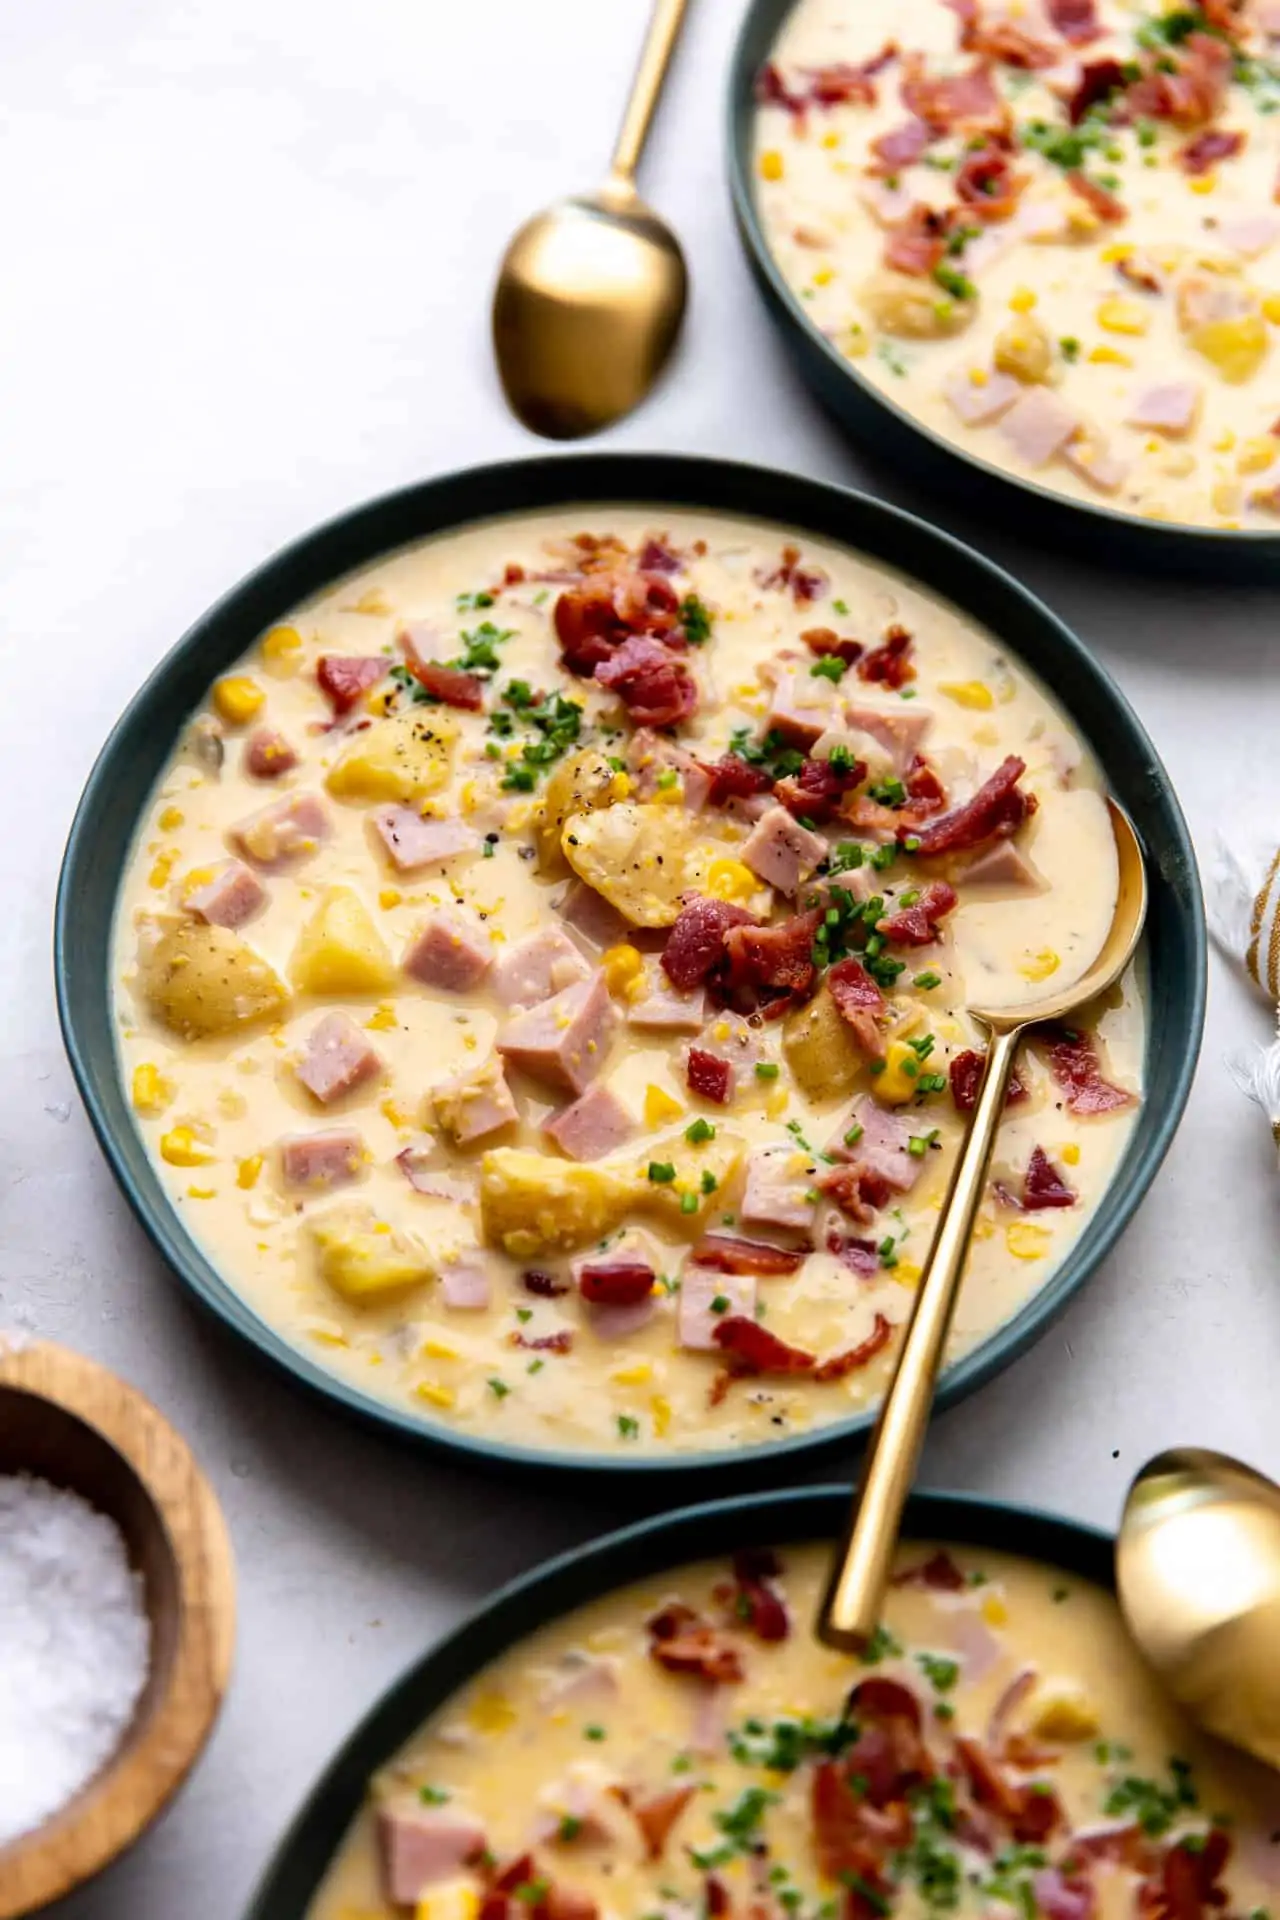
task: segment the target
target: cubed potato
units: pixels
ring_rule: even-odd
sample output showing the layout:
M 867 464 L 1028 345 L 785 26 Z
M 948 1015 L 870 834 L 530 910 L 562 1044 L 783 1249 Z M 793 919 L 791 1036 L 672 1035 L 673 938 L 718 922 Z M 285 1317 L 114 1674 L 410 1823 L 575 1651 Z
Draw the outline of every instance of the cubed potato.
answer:
M 1045 380 L 1053 361 L 1054 347 L 1048 331 L 1038 318 L 1030 314 L 1017 314 L 996 334 L 993 346 L 993 358 L 996 368 L 1029 385 Z
M 745 1156 L 746 1142 L 718 1121 L 714 1139 L 695 1145 L 690 1143 L 681 1128 L 647 1138 L 641 1157 L 634 1163 L 632 1175 L 637 1209 L 662 1219 L 669 1228 L 694 1235 L 706 1226 L 709 1216 L 723 1212 L 737 1198 L 734 1182 Z M 672 1181 L 653 1181 L 649 1176 L 650 1165 L 673 1166 L 676 1174 Z
M 435 1270 L 424 1249 L 380 1220 L 371 1208 L 363 1205 L 346 1205 L 329 1210 L 308 1224 L 321 1276 L 346 1302 L 356 1306 L 379 1305 L 434 1277 Z
M 1260 312 L 1229 320 L 1212 320 L 1190 330 L 1187 336 L 1188 344 L 1210 361 L 1229 384 L 1242 384 L 1253 376 L 1267 354 L 1269 343 L 1268 329 Z
M 406 804 L 440 790 L 449 780 L 457 724 L 438 708 L 419 707 L 375 721 L 354 736 L 351 743 L 327 776 L 326 787 L 336 797 L 361 801 L 398 801 Z
M 268 962 L 233 931 L 213 925 L 186 920 L 151 944 L 140 964 L 140 977 L 145 997 L 156 1014 L 173 1030 L 188 1038 L 224 1033 L 280 1012 L 289 1001 L 289 989 Z
M 387 947 L 358 895 L 348 887 L 329 888 L 300 934 L 289 964 L 290 977 L 299 991 L 317 995 L 357 995 L 387 991 L 398 978 Z
M 939 339 L 957 334 L 970 324 L 977 309 L 977 299 L 959 299 L 948 294 L 932 280 L 884 271 L 861 290 L 863 306 L 883 333 L 906 339 Z
M 804 1093 L 813 1101 L 845 1097 L 852 1091 L 866 1063 L 829 991 L 824 986 L 813 1000 L 787 1017 L 783 1030 L 783 1052 L 795 1078 Z
M 671 926 L 679 915 L 681 895 L 690 890 L 707 891 L 707 876 L 715 862 L 724 863 L 725 843 L 694 839 L 688 813 L 668 805 L 625 802 L 591 814 L 573 814 L 566 820 L 561 837 L 562 850 L 572 869 L 634 925 L 653 927 Z
M 1096 1738 L 1101 1727 L 1097 1708 L 1084 1691 L 1072 1683 L 1050 1681 L 1037 1691 L 1030 1721 L 1031 1732 L 1038 1737 L 1060 1743 L 1077 1742 Z
M 637 1177 L 604 1166 L 576 1165 L 552 1156 L 515 1148 L 499 1148 L 485 1153 L 481 1161 L 480 1199 L 483 1236 L 517 1259 L 573 1250 L 590 1244 L 619 1225 L 637 1198 Z
M 547 781 L 534 825 L 534 833 L 540 871 L 549 876 L 563 875 L 568 869 L 561 845 L 561 833 L 569 815 L 589 814 L 611 805 L 621 784 L 620 778 L 605 756 L 589 749 L 562 761 Z

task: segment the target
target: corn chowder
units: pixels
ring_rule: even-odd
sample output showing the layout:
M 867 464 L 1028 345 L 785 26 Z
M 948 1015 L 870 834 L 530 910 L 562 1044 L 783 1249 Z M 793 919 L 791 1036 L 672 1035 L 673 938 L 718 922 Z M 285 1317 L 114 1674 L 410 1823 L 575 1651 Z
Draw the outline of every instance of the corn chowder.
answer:
M 1273 57 L 1280 13 L 1273 0 L 1217 0 L 1158 12 L 1121 0 L 902 0 L 890 10 L 838 0 L 799 0 L 758 83 L 755 193 L 769 249 L 812 320 L 884 396 L 967 454 L 1065 496 L 1165 521 L 1275 531 L 1280 521 L 1280 206 L 1280 63 Z
M 494 522 L 396 554 L 296 611 L 216 684 L 154 792 L 120 896 L 116 966 L 121 1062 L 143 1137 L 178 1215 L 258 1313 L 344 1378 L 430 1420 L 531 1447 L 670 1451 L 765 1441 L 847 1416 L 879 1396 L 983 1064 L 965 1004 L 1011 1004 L 1081 972 L 1105 937 L 1117 888 L 1115 852 L 1095 765 L 1061 714 L 998 642 L 945 603 L 866 560 L 746 521 L 608 511 Z M 1054 1034 L 1023 1059 L 950 1348 L 961 1354 L 1009 1317 L 1066 1255 L 1112 1177 L 1135 1117 L 1143 1051 L 1143 1003 L 1130 979 L 1080 1032 Z
M 830 1554 L 813 1546 L 689 1568 L 587 1607 L 515 1648 L 459 1694 L 379 1775 L 310 1910 L 310 1920 L 514 1920 L 531 1910 L 541 1920 L 882 1920 L 883 1915 L 971 1915 L 993 1920 L 1204 1920 L 1217 1911 L 1264 1920 L 1280 1863 L 1273 1778 L 1199 1739 L 1146 1678 L 1108 1593 L 1050 1568 L 996 1553 L 902 1548 L 884 1622 L 861 1662 L 821 1649 L 809 1632 Z

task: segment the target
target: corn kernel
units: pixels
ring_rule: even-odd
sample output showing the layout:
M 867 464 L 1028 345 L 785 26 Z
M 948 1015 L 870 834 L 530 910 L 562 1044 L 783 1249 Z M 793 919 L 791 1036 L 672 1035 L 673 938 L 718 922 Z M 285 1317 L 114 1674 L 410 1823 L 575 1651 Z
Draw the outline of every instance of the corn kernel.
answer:
M 394 1005 L 389 1002 L 381 1002 L 365 1024 L 366 1030 L 381 1031 L 389 1031 L 395 1029 L 398 1024 L 397 1014 Z
M 1234 516 L 1239 512 L 1241 505 L 1241 489 L 1235 481 L 1219 481 L 1211 489 L 1211 504 L 1215 513 L 1221 516 Z
M 711 862 L 707 871 L 706 881 L 707 891 L 715 897 L 729 901 L 741 901 L 747 899 L 759 889 L 756 877 L 744 863 L 730 858 L 721 858 Z
M 784 163 L 782 154 L 776 150 L 766 150 L 760 156 L 760 174 L 763 179 L 773 182 L 780 181 L 784 175 Z
M 1108 264 L 1113 264 L 1130 258 L 1134 251 L 1132 244 L 1116 242 L 1105 247 L 1101 251 L 1099 257 L 1102 262 Z
M 168 805 L 159 816 L 157 824 L 162 831 L 171 832 L 178 830 L 185 824 L 185 815 L 176 805 Z
M 1274 325 L 1280 325 L 1280 293 L 1270 293 L 1263 296 L 1261 304 L 1263 313 L 1266 319 Z
M 1132 357 L 1121 350 L 1102 344 L 1092 349 L 1087 357 L 1091 363 L 1131 367 L 1133 363 Z
M 914 1098 L 918 1090 L 919 1056 L 905 1041 L 895 1040 L 887 1048 L 883 1070 L 872 1080 L 872 1089 L 877 1100 L 886 1105 L 902 1105 Z
M 889 1277 L 896 1283 L 911 1291 L 919 1285 L 922 1270 L 917 1264 L 899 1260 L 890 1271 Z
M 1064 1163 L 1073 1166 L 1078 1165 L 1081 1156 L 1079 1144 L 1070 1142 L 1062 1147 L 1060 1156 Z
M 670 1427 L 672 1412 L 669 1400 L 663 1395 L 653 1395 L 649 1401 L 655 1435 L 660 1438 L 665 1436 Z
M 1245 474 L 1255 473 L 1270 467 L 1280 449 L 1274 439 L 1257 437 L 1245 442 L 1237 455 L 1236 464 L 1237 473 Z
M 1232 429 L 1226 429 L 1211 443 L 1213 451 L 1226 452 L 1232 450 L 1236 444 L 1236 435 Z
M 305 1327 L 309 1337 L 319 1344 L 344 1349 L 349 1344 L 346 1332 L 338 1323 L 326 1321 L 312 1321 Z
M 382 590 L 375 588 L 364 592 L 351 609 L 355 613 L 366 616 L 389 616 L 395 611 L 393 604 Z
M 473 1884 L 464 1880 L 456 1880 L 433 1886 L 418 1898 L 413 1920 L 476 1920 L 480 1909 L 480 1894 Z
M 986 386 L 989 381 L 989 374 L 987 369 L 983 367 L 972 367 L 969 372 L 968 378 L 971 385 L 980 389 Z
M 645 1361 L 615 1371 L 611 1377 L 615 1383 L 626 1386 L 646 1384 L 652 1377 L 652 1367 Z
M 451 1388 L 431 1382 L 420 1382 L 414 1389 L 416 1396 L 429 1404 L 442 1409 L 451 1409 L 456 1404 L 456 1395 Z
M 132 1103 L 136 1112 L 143 1114 L 159 1114 L 173 1097 L 175 1090 L 173 1083 L 152 1063 L 141 1063 L 135 1068 L 132 1078 Z
M 444 1360 L 455 1361 L 460 1358 L 459 1350 L 442 1341 L 432 1338 L 424 1341 L 422 1351 L 425 1356 Z
M 821 143 L 823 147 L 829 150 L 833 150 L 839 147 L 841 143 L 841 134 L 833 131 L 823 135 Z
M 1050 1236 L 1046 1229 L 1025 1221 L 1015 1221 L 1006 1228 L 1005 1238 L 1008 1249 L 1016 1258 L 1027 1261 L 1043 1258 L 1049 1246 Z
M 679 1117 L 685 1110 L 681 1102 L 655 1084 L 651 1083 L 646 1087 L 643 1110 L 646 1126 L 656 1126 Z
M 263 1155 L 255 1154 L 242 1159 L 239 1163 L 237 1171 L 237 1186 L 244 1190 L 250 1190 L 257 1184 L 263 1165 Z
M 230 725 L 241 726 L 254 718 L 263 706 L 265 697 L 261 688 L 248 676 L 229 676 L 216 682 L 213 691 L 213 702 L 222 718 Z
M 828 267 L 823 267 L 815 272 L 813 276 L 813 284 L 817 287 L 823 287 L 831 283 L 835 277 L 834 270 Z
M 164 1134 L 160 1141 L 161 1157 L 169 1164 L 180 1167 L 194 1167 L 208 1163 L 213 1157 L 200 1142 L 192 1128 L 185 1125 L 179 1125 Z
M 271 629 L 263 639 L 261 650 L 265 666 L 277 677 L 284 677 L 296 671 L 299 666 L 303 639 L 295 627 L 283 625 Z
M 1061 963 L 1059 954 L 1052 949 L 1044 948 L 1027 958 L 1021 965 L 1019 970 L 1022 976 L 1029 981 L 1036 982 L 1049 978 L 1059 967 Z
M 380 890 L 378 898 L 380 907 L 384 910 L 390 910 L 399 905 L 403 897 L 400 891 L 395 888 L 385 888 Z
M 990 710 L 994 705 L 994 697 L 990 688 L 983 682 L 976 680 L 940 683 L 939 692 L 964 708 L 979 710 Z
M 390 1124 L 398 1130 L 403 1130 L 411 1127 L 411 1116 L 403 1108 L 399 1106 L 391 1095 L 386 1095 L 380 1103 L 380 1111 Z
M 201 1200 L 213 1199 L 216 1195 L 216 1190 L 212 1188 L 207 1188 L 190 1185 L 187 1190 L 187 1198 Z
M 497 1691 L 489 1690 L 477 1694 L 467 1707 L 466 1718 L 475 1731 L 483 1733 L 498 1733 L 506 1730 L 516 1719 L 515 1709 L 505 1695 Z
M 1107 297 L 1099 303 L 1096 316 L 1099 325 L 1107 331 L 1135 336 L 1145 334 L 1149 325 L 1149 314 L 1146 308 L 1136 300 L 1116 295 Z
M 179 893 L 184 903 L 200 888 L 211 883 L 214 877 L 214 870 L 210 868 L 197 868 L 188 871 L 179 882 Z
M 1037 303 L 1037 295 L 1032 289 L 1020 285 L 1009 298 L 1008 305 L 1012 311 L 1024 314 L 1032 310 Z
M 766 1115 L 770 1118 L 778 1118 L 786 1111 L 789 1104 L 789 1092 L 785 1087 L 777 1086 L 770 1093 L 766 1101 L 765 1107 Z
M 620 997 L 626 997 L 635 985 L 644 978 L 644 961 L 639 951 L 628 943 L 622 943 L 606 950 L 601 959 L 601 966 L 610 993 Z
M 985 1241 L 991 1238 L 995 1231 L 995 1222 L 988 1213 L 980 1212 L 975 1220 L 972 1237 L 976 1241 Z
M 178 849 L 170 848 L 161 853 L 154 863 L 148 875 L 148 885 L 158 891 L 163 890 L 168 884 L 173 868 L 179 857 Z
M 1199 176 L 1191 178 L 1187 183 L 1190 191 L 1200 195 L 1209 195 L 1215 191 L 1217 183 L 1217 175 L 1211 171 Z
M 1008 1609 L 1003 1599 L 995 1594 L 989 1594 L 984 1599 L 981 1606 L 982 1615 L 990 1626 L 1002 1626 L 1008 1623 Z

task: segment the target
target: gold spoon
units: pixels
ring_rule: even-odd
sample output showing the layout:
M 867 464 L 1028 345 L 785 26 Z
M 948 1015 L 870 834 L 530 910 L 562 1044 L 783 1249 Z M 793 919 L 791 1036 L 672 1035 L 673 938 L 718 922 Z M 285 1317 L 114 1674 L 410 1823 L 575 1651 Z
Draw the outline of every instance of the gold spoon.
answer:
M 600 430 L 638 405 L 656 381 L 675 343 L 687 300 L 687 271 L 678 239 L 636 191 L 635 173 L 688 0 L 657 0 L 606 182 L 596 193 L 564 199 L 530 219 L 512 238 L 501 265 L 493 305 L 493 339 L 501 381 L 510 407 L 527 427 L 549 438 L 571 440 Z
M 1280 1769 L 1280 1671 L 1275 1654 L 1280 1642 L 1280 1487 L 1227 1455 L 1200 1449 L 1179 1449 L 1159 1454 L 1137 1475 L 1127 1498 L 1117 1546 L 1116 1571 L 1120 1605 L 1132 1635 L 1168 1692 L 1203 1728 Z
M 1125 812 L 1108 800 L 1118 860 L 1118 890 L 1112 923 L 1103 947 L 1085 974 L 1055 996 L 1013 1009 L 969 1009 L 973 1017 L 991 1033 L 985 1068 L 970 1127 L 952 1177 L 893 1375 L 865 1459 L 845 1541 L 839 1551 L 818 1619 L 818 1636 L 825 1644 L 848 1652 L 862 1651 L 878 1623 L 904 1506 L 928 1422 L 937 1377 L 1018 1047 L 1030 1027 L 1062 1020 L 1098 996 L 1120 976 L 1135 950 L 1146 914 L 1147 888 L 1141 845 Z

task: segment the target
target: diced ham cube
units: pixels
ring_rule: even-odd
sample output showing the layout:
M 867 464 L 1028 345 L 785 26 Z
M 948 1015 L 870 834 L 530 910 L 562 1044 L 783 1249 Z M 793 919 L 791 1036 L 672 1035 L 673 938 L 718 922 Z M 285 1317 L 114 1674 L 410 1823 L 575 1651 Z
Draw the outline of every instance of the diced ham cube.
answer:
M 944 388 L 945 397 L 961 421 L 973 426 L 995 422 L 1007 412 L 1023 390 L 1020 383 L 1011 375 L 989 369 L 974 369 L 982 377 L 976 381 L 968 371 L 961 371 L 952 376 Z
M 432 1098 L 437 1121 L 457 1146 L 467 1146 L 496 1134 L 519 1117 L 501 1063 L 495 1055 L 490 1057 L 483 1066 L 444 1083 L 433 1090 Z
M 965 869 L 964 878 L 966 884 L 996 885 L 1032 891 L 1041 891 L 1045 883 L 1034 867 L 1013 840 L 1006 839 L 997 842 L 978 853 Z
M 579 981 L 511 1019 L 498 1037 L 497 1048 L 507 1061 L 548 1086 L 578 1096 L 602 1070 L 617 1019 L 603 973 L 597 972 L 590 979 Z
M 710 788 L 710 777 L 692 755 L 648 728 L 641 728 L 632 736 L 627 753 L 627 763 L 634 780 L 637 797 L 642 801 L 655 799 L 670 791 L 679 793 L 686 808 L 695 812 L 701 811 L 706 804 Z M 677 776 L 674 782 L 663 777 L 670 774 Z
M 419 1799 L 405 1795 L 385 1803 L 377 1810 L 376 1831 L 384 1898 L 392 1904 L 412 1907 L 428 1887 L 458 1876 L 469 1861 L 476 1859 L 485 1847 L 485 1830 L 469 1816 L 423 1804 Z
M 364 1154 L 363 1142 L 359 1133 L 352 1128 L 334 1128 L 311 1134 L 285 1136 L 280 1143 L 282 1177 L 287 1187 L 326 1190 L 351 1182 L 358 1177 Z
M 566 1156 L 578 1162 L 597 1160 L 612 1152 L 633 1135 L 636 1123 L 617 1097 L 607 1086 L 597 1083 L 566 1108 L 544 1123 L 543 1131 Z
M 1197 418 L 1202 390 L 1197 383 L 1189 381 L 1170 381 L 1153 384 L 1135 394 L 1126 417 L 1127 423 L 1141 429 L 1155 431 L 1174 437 L 1182 437 L 1191 429 Z
M 807 1233 L 813 1229 L 817 1202 L 812 1197 L 817 1171 L 812 1159 L 798 1147 L 780 1145 L 755 1149 L 748 1157 L 746 1186 L 738 1216 L 743 1224 Z
M 914 1186 L 924 1165 L 924 1158 L 910 1153 L 911 1126 L 906 1120 L 882 1107 L 870 1096 L 864 1096 L 855 1104 L 851 1119 L 837 1135 L 838 1145 L 833 1142 L 830 1151 L 867 1169 L 895 1193 L 906 1193 Z M 844 1144 L 844 1137 L 856 1125 L 861 1127 L 862 1133 L 851 1148 Z
M 681 1277 L 678 1314 L 678 1339 L 681 1347 L 694 1351 L 716 1351 L 715 1329 L 725 1319 L 731 1317 L 755 1318 L 757 1282 L 752 1274 L 735 1275 L 701 1267 L 691 1261 L 684 1266 Z
M 330 834 L 329 820 L 323 804 L 315 795 L 299 793 L 280 800 L 254 814 L 231 828 L 229 834 L 232 844 L 255 866 L 265 871 L 278 871 L 313 855 Z
M 1068 440 L 1061 450 L 1060 456 L 1068 467 L 1096 491 L 1106 494 L 1116 494 L 1130 471 L 1130 463 L 1116 454 L 1099 434 L 1082 428 Z
M 794 898 L 804 881 L 827 855 L 826 842 L 817 834 L 806 828 L 783 807 L 775 805 L 763 816 L 741 848 L 741 861 L 758 877 L 789 898 Z
M 626 1015 L 629 1026 L 641 1032 L 699 1033 L 706 1018 L 706 990 L 700 986 L 690 991 L 679 991 L 671 987 L 660 967 L 650 964 L 646 969 L 645 992 L 628 1004 Z
M 799 672 L 782 674 L 774 686 L 765 723 L 766 732 L 777 732 L 787 744 L 808 750 L 832 722 L 836 693 L 833 683 L 823 676 L 815 676 L 805 669 Z
M 444 1304 L 453 1310 L 468 1311 L 482 1310 L 490 1306 L 492 1295 L 492 1280 L 486 1256 L 480 1248 L 471 1248 L 456 1256 L 440 1269 L 440 1291 Z
M 440 866 L 453 858 L 478 852 L 481 843 L 480 835 L 458 819 L 427 818 L 406 806 L 388 805 L 377 810 L 372 817 L 373 827 L 391 862 L 399 872 L 409 874 Z
M 403 970 L 423 985 L 451 992 L 463 992 L 473 989 L 482 981 L 492 965 L 493 950 L 485 930 L 475 915 L 460 906 L 440 909 L 428 921 L 410 944 L 403 958 Z
M 503 1006 L 534 1006 L 571 985 L 587 978 L 590 972 L 587 962 L 572 942 L 558 927 L 547 927 L 499 955 L 494 965 L 490 986 Z
M 385 657 L 326 655 L 318 657 L 316 671 L 318 684 L 329 700 L 337 718 L 350 712 L 367 692 L 386 676 L 389 664 Z
M 871 738 L 890 756 L 896 773 L 902 774 L 912 765 L 933 724 L 933 712 L 912 702 L 909 708 L 900 703 L 892 710 L 855 701 L 845 708 L 846 723 L 860 738 Z M 860 750 L 857 757 L 866 758 L 865 752 Z
M 626 940 L 631 932 L 630 925 L 614 906 L 584 881 L 577 879 L 572 882 L 559 905 L 560 918 L 592 946 L 601 950 Z
M 208 924 L 228 929 L 238 928 L 252 916 L 267 898 L 266 889 L 254 873 L 239 861 L 231 861 L 217 871 L 212 879 L 191 893 L 186 900 L 187 911 Z
M 1268 213 L 1219 220 L 1215 237 L 1231 250 L 1249 259 L 1257 258 L 1280 238 L 1280 218 Z
M 883 179 L 867 177 L 860 181 L 856 189 L 857 198 L 880 227 L 888 229 L 901 224 L 910 212 L 916 197 L 910 189 L 900 186 L 891 186 Z
M 998 430 L 1013 451 L 1029 466 L 1036 468 L 1044 466 L 1057 454 L 1075 431 L 1079 423 L 1077 415 L 1054 393 L 1042 386 L 1032 386 L 1025 389 L 1000 421 Z
M 328 1104 L 381 1072 L 383 1063 L 362 1030 L 347 1013 L 336 1011 L 325 1016 L 308 1036 L 305 1051 L 295 1070 L 298 1079 L 320 1104 Z
M 298 765 L 298 755 L 285 736 L 275 729 L 263 727 L 256 730 L 247 740 L 244 757 L 245 769 L 250 776 L 262 780 L 274 780 Z

